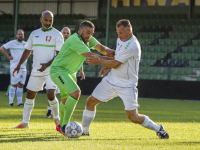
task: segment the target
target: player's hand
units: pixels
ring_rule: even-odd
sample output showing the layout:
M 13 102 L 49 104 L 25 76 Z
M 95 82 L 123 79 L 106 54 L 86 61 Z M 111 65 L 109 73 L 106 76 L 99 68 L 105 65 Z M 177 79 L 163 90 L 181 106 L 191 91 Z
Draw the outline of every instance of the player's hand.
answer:
M 106 50 L 107 54 L 107 55 L 110 59 L 114 59 L 115 54 L 115 50 L 109 49 L 110 50 Z
M 79 74 L 80 77 L 81 75 L 81 79 L 79 80 L 85 80 L 85 75 L 83 71 L 80 71 Z
M 107 68 L 105 67 L 104 69 L 103 67 L 99 73 L 99 76 L 102 77 L 103 77 L 104 74 L 108 72 L 111 68 Z
M 18 74 L 21 68 L 21 65 L 18 65 L 14 70 L 12 74 L 15 78 L 15 72 L 17 72 L 17 74 Z
M 40 63 L 41 67 L 42 68 L 38 69 L 36 70 L 42 72 L 49 66 L 45 63 Z
M 9 56 L 9 60 L 13 60 L 13 57 L 11 56 Z
M 91 55 L 91 57 L 87 57 L 85 62 L 90 65 L 98 65 L 99 63 L 100 58 L 99 57 L 95 55 Z

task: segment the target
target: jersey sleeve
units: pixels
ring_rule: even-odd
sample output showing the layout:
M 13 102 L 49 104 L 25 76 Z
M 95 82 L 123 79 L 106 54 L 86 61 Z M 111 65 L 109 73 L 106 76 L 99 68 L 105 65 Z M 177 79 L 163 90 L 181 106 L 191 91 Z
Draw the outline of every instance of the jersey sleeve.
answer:
M 29 50 L 33 50 L 33 32 L 32 32 L 29 37 L 24 47 L 25 49 Z
M 134 57 L 134 47 L 133 47 L 129 45 L 128 47 L 125 47 L 125 49 L 121 49 L 115 56 L 115 60 L 116 60 L 122 63 L 126 62 L 130 57 Z
M 71 39 L 70 43 L 71 41 L 70 48 L 76 52 L 80 55 L 83 53 L 90 52 L 90 49 L 84 44 L 82 40 L 76 39 L 75 38 Z
M 3 45 L 3 46 L 6 50 L 12 48 L 12 43 L 14 42 L 10 41 Z
M 56 51 L 60 51 L 61 48 L 64 42 L 63 36 L 59 31 L 59 34 L 57 38 L 56 39 L 56 45 L 55 49 Z
M 89 40 L 89 47 L 88 45 L 89 49 L 91 49 L 100 43 L 92 36 Z

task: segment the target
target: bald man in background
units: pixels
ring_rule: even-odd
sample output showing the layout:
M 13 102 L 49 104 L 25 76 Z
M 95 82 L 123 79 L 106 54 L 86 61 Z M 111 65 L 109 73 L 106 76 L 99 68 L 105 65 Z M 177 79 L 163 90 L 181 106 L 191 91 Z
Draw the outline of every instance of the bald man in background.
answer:
M 17 66 L 14 70 L 13 72 L 13 76 L 20 71 L 21 67 L 21 66 L 29 57 L 32 51 L 33 51 L 33 67 L 27 86 L 28 91 L 27 92 L 26 100 L 24 104 L 23 115 L 23 119 L 22 123 L 15 127 L 13 128 L 29 128 L 29 123 L 32 110 L 34 106 L 34 104 L 35 98 L 38 92 L 39 91 L 43 90 L 43 87 L 45 83 L 46 85 L 47 95 L 49 103 L 52 108 L 52 111 L 55 123 L 58 125 L 60 121 L 59 114 L 59 103 L 55 95 L 55 94 L 57 87 L 53 81 L 51 79 L 49 73 L 49 67 L 54 59 L 56 55 L 60 50 L 64 42 L 62 34 L 59 31 L 52 27 L 54 18 L 53 12 L 47 10 L 42 13 L 40 20 L 42 27 L 38 29 L 33 31 L 30 35 L 28 40 L 25 46 L 25 50 Z

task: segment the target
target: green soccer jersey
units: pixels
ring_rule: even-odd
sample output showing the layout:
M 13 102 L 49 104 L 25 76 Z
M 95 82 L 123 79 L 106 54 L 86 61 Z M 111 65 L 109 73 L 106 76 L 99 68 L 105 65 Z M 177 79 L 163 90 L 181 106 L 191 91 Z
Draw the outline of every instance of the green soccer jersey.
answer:
M 61 67 L 67 70 L 70 74 L 74 74 L 75 73 L 79 70 L 86 58 L 82 55 L 81 54 L 83 53 L 90 52 L 90 49 L 100 43 L 93 37 L 90 38 L 88 43 L 84 43 L 80 36 L 79 37 L 78 33 L 75 33 L 69 37 L 65 42 L 62 47 L 59 53 L 55 58 L 52 64 L 50 65 L 53 67 Z

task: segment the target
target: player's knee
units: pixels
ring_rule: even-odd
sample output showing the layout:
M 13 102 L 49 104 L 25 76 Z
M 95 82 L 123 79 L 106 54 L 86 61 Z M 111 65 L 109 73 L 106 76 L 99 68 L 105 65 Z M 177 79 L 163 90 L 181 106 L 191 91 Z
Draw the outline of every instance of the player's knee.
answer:
M 92 96 L 89 96 L 87 100 L 86 106 L 89 107 L 93 107 L 97 105 L 98 103 L 97 104 L 97 99 Z
M 28 90 L 27 92 L 27 96 L 25 96 L 29 99 L 34 99 L 37 94 L 37 92 L 32 91 Z
M 81 91 L 79 90 L 77 90 L 69 94 L 70 96 L 78 100 L 79 99 L 81 95 Z

